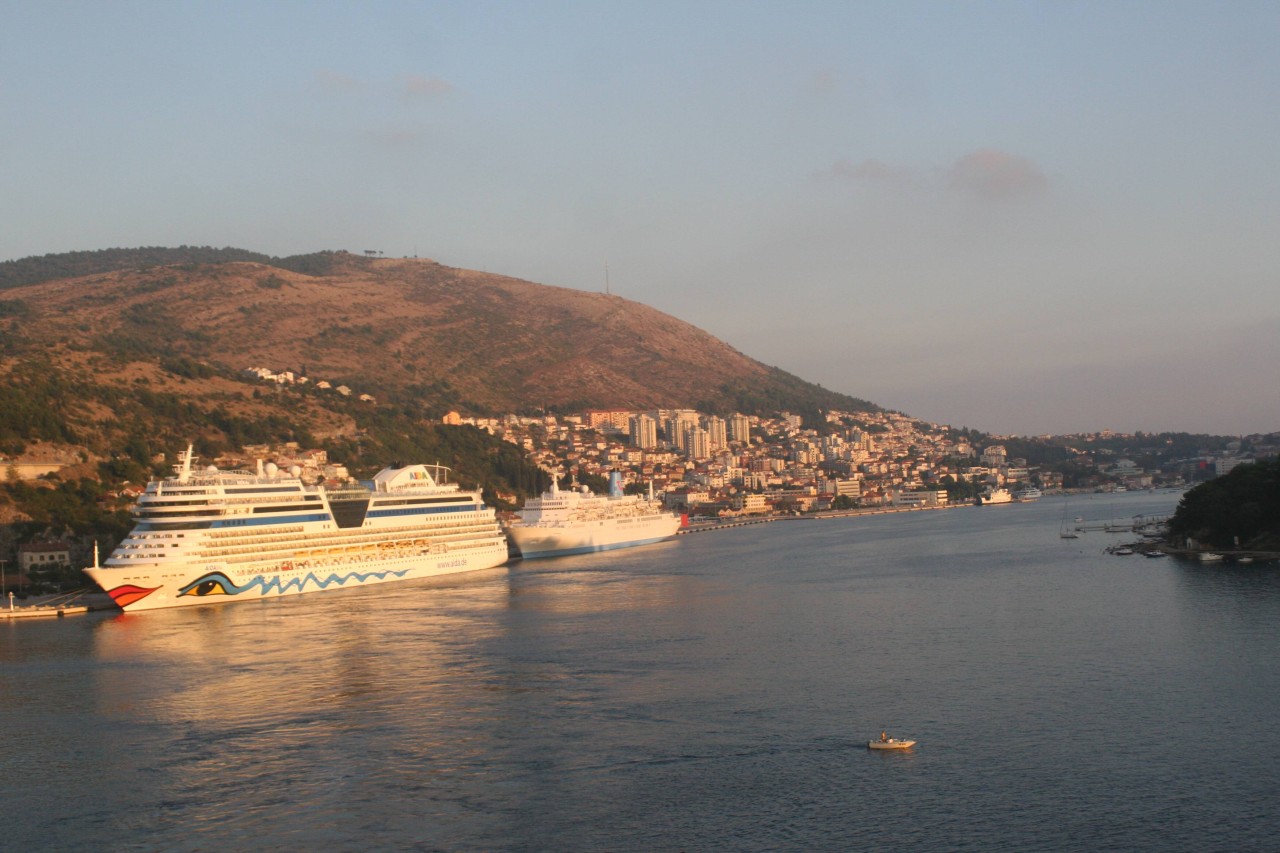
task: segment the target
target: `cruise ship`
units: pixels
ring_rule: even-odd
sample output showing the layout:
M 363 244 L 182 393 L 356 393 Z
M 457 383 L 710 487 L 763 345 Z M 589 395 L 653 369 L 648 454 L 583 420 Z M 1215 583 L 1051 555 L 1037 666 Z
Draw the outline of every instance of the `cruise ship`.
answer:
M 193 469 L 193 452 L 189 446 L 172 476 L 150 483 L 134 507 L 135 527 L 103 563 L 84 570 L 123 610 L 130 611 L 245 600 L 340 589 L 490 568 L 508 560 L 508 546 L 493 509 L 484 505 L 481 495 L 448 482 L 449 469 L 438 465 L 393 465 L 383 469 L 368 484 L 353 483 L 334 489 L 304 483 L 296 466 L 286 473 L 259 460 L 256 472 Z
M 1013 497 L 1020 502 L 1031 502 L 1037 500 L 1043 496 L 1043 492 L 1039 489 L 1034 487 L 1027 487 L 1016 492 Z
M 553 477 L 551 489 L 537 498 L 531 498 L 517 514 L 519 518 L 507 530 L 522 558 L 529 559 L 619 549 L 657 542 L 675 535 L 683 523 L 681 517 L 663 509 L 650 493 L 648 498 L 622 495 L 619 473 L 613 472 L 610 477 L 610 494 L 595 495 L 585 487 L 561 491 Z

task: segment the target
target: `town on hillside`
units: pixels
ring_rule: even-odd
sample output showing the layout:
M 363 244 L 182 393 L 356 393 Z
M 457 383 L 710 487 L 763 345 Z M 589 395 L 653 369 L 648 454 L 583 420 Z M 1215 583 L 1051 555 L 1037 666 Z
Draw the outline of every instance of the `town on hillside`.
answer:
M 1056 492 L 1181 488 L 1223 475 L 1238 465 L 1277 453 L 1276 436 L 1250 436 L 1240 442 L 1219 437 L 1212 448 L 1194 444 L 1204 436 L 1100 433 L 1050 437 L 993 436 L 926 422 L 892 411 L 826 411 L 819 416 L 782 412 L 772 417 L 736 413 L 726 418 L 689 408 L 644 410 L 613 409 L 533 416 L 470 417 L 451 411 L 442 418 L 443 424 L 479 429 L 516 446 L 538 467 L 568 483 L 600 487 L 613 471 L 630 493 L 653 491 L 669 509 L 687 514 L 691 520 L 722 521 L 815 513 L 937 508 L 1031 498 Z M 0 538 L 0 587 L 24 589 L 30 581 L 76 575 L 72 568 L 88 559 L 85 541 L 64 541 L 54 532 L 18 547 L 11 535 Z M 247 445 L 209 461 L 221 468 L 254 469 L 257 460 L 274 461 L 282 471 L 297 467 L 305 481 L 340 484 L 353 474 L 324 450 L 286 443 Z M 0 458 L 7 480 L 14 483 L 44 481 L 84 461 L 83 455 L 63 448 L 37 446 L 18 457 Z M 104 511 L 133 504 L 144 486 L 127 483 L 101 496 Z M 316 382 L 316 389 L 377 406 L 375 398 L 347 387 Z M 293 374 L 254 369 L 257 379 L 287 385 L 300 381 Z M 520 505 L 520 495 L 500 492 L 494 496 L 509 508 Z
M 1136 438 L 1105 432 L 1068 437 L 1064 464 L 1040 465 L 1009 453 L 1005 443 L 1028 444 L 1017 437 L 984 436 L 982 445 L 971 444 L 965 433 L 893 412 L 826 412 L 821 426 L 806 425 L 800 415 L 784 412 L 773 417 L 739 414 L 724 418 L 690 409 L 627 410 L 615 409 L 565 415 L 466 417 L 452 411 L 441 419 L 445 425 L 472 426 L 519 446 L 537 466 L 556 476 L 600 483 L 616 470 L 629 492 L 644 492 L 651 486 L 669 508 L 708 518 L 792 514 L 863 508 L 931 508 L 979 502 L 1003 491 L 1014 497 L 1061 492 L 1182 487 L 1228 473 L 1234 466 L 1277 451 L 1274 446 L 1253 442 L 1246 452 L 1234 441 L 1220 451 L 1205 450 L 1179 458 L 1157 453 L 1161 448 L 1137 448 L 1146 466 L 1113 450 L 1117 439 Z M 340 460 L 330 460 L 325 450 L 288 445 L 249 445 L 211 461 L 224 468 L 253 467 L 256 459 L 273 460 L 284 470 L 297 466 L 308 481 L 342 482 L 351 476 Z M 76 460 L 36 456 L 1 460 L 10 480 L 31 480 L 57 471 Z M 131 501 L 142 488 L 139 483 L 118 496 Z M 519 501 L 516 495 L 499 495 L 508 504 Z
M 473 418 L 450 412 L 444 419 L 445 424 L 472 425 L 521 446 L 544 469 L 562 476 L 603 477 L 618 470 L 632 492 L 653 486 L 668 506 L 698 516 L 725 518 L 765 514 L 786 514 L 875 507 L 923 508 L 972 503 L 1003 490 L 1025 496 L 1062 491 L 1066 487 L 1103 490 L 1177 487 L 1224 473 L 1247 458 L 1237 455 L 1197 456 L 1149 471 L 1107 449 L 1089 446 L 1108 435 L 1084 436 L 1070 452 L 1070 465 L 1081 472 L 1067 485 L 1062 472 L 1028 464 L 1027 459 L 1010 456 L 1002 442 L 975 447 L 948 428 L 890 412 L 826 412 L 823 428 L 806 426 L 799 415 L 784 412 L 772 418 L 735 414 L 727 419 L 688 409 L 664 409 L 647 411 L 599 410 L 564 416 Z
M 824 412 L 825 424 L 806 424 L 799 414 L 783 412 L 771 418 L 737 413 L 725 418 L 691 409 L 595 410 L 566 415 L 470 417 L 452 411 L 442 418 L 445 425 L 471 425 L 523 448 L 535 464 L 554 475 L 601 479 L 618 470 L 630 491 L 646 491 L 651 483 L 668 507 L 697 516 L 724 518 L 748 515 L 789 514 L 860 508 L 911 508 L 971 504 L 1001 493 L 1027 496 L 1073 490 L 1176 488 L 1224 474 L 1236 465 L 1277 450 L 1269 444 L 1253 443 L 1246 453 L 1236 441 L 1220 450 L 1141 446 L 1139 438 L 1105 431 L 1074 436 L 1061 450 L 1059 464 L 1041 464 L 1007 451 L 1006 443 L 1029 444 L 1015 437 L 988 436 L 921 421 L 898 412 Z M 281 385 L 306 385 L 376 405 L 371 395 L 307 378 L 305 366 L 299 373 L 254 367 L 244 372 L 256 380 Z M 327 476 L 305 453 L 294 459 L 295 448 L 281 448 L 289 465 L 298 464 L 313 478 Z M 1134 447 L 1136 459 L 1116 453 L 1117 439 Z

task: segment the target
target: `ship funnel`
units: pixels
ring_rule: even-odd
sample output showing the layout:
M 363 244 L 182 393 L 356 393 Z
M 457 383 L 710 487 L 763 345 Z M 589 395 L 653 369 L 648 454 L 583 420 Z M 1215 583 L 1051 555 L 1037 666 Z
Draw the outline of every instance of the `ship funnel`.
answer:
M 615 498 L 622 497 L 623 491 L 620 472 L 615 470 L 610 472 L 609 479 L 609 496 Z
M 189 480 L 193 458 L 193 445 L 189 444 L 185 453 L 179 452 L 180 465 L 178 469 L 178 481 L 184 483 Z

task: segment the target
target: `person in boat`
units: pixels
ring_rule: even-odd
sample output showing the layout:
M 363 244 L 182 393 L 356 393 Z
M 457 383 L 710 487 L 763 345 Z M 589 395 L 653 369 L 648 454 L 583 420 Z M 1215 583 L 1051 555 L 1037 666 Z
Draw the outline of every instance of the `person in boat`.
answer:
M 887 742 L 889 739 L 886 732 L 882 730 L 880 737 L 880 742 Z

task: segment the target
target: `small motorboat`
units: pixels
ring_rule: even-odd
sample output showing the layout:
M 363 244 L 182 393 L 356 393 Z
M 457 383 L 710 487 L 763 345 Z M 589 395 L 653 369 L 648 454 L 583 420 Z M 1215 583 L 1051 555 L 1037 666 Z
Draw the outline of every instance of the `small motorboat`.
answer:
M 908 749 L 914 746 L 918 742 L 915 740 L 910 740 L 893 738 L 882 732 L 880 739 L 868 741 L 868 748 L 875 750 L 901 750 Z

